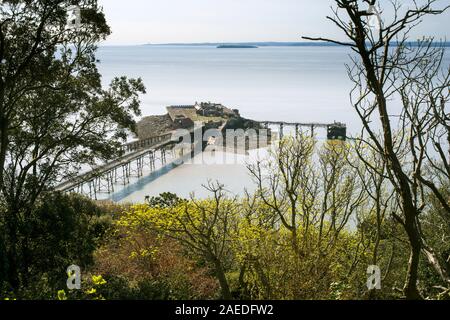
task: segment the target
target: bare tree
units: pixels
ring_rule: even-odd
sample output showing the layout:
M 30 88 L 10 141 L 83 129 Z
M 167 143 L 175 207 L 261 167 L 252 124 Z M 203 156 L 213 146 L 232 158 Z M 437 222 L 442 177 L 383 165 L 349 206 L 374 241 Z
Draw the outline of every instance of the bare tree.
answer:
M 448 70 L 439 78 L 443 51 L 430 40 L 413 43 L 408 42 L 410 32 L 426 15 L 439 15 L 449 8 L 433 9 L 438 2 L 434 0 L 414 1 L 404 8 L 399 1 L 389 1 L 393 14 L 390 21 L 382 21 L 389 16 L 383 13 L 383 8 L 379 8 L 379 13 L 372 9 L 381 3 L 375 0 L 336 0 L 337 8 L 333 9 L 334 16 L 326 17 L 344 32 L 346 40 L 341 41 L 325 38 L 303 37 L 310 40 L 331 42 L 350 47 L 357 55 L 352 57 L 353 65 L 348 67 L 348 73 L 355 85 L 352 95 L 352 103 L 361 120 L 371 148 L 381 155 L 387 169 L 387 176 L 400 201 L 401 215 L 393 215 L 407 233 L 410 245 L 410 257 L 404 291 L 406 298 L 413 299 L 421 298 L 417 285 L 419 264 L 421 252 L 425 253 L 428 260 L 444 281 L 450 284 L 450 278 L 431 249 L 425 244 L 420 226 L 419 216 L 425 208 L 424 196 L 427 191 L 433 192 L 450 215 L 448 200 L 440 192 L 441 183 L 432 172 L 443 172 L 445 179 L 448 179 L 448 162 L 443 151 L 444 137 L 448 132 L 448 116 L 445 112 L 445 106 L 448 102 Z M 392 122 L 392 113 L 398 111 L 400 112 L 397 128 Z M 378 27 L 371 26 L 370 20 L 375 15 L 380 18 Z M 391 101 L 396 98 L 401 101 L 403 107 L 399 111 Z M 432 157 L 432 149 L 438 153 L 437 157 Z
M 271 152 L 269 158 L 248 166 L 248 168 L 257 185 L 257 196 L 263 201 L 265 205 L 272 209 L 278 220 L 292 235 L 292 245 L 295 253 L 299 256 L 305 255 L 303 249 L 299 247 L 299 225 L 304 223 L 305 227 L 304 232 L 307 233 L 313 217 L 304 212 L 311 212 L 313 200 L 319 193 L 317 181 L 317 175 L 312 169 L 310 164 L 315 150 L 315 141 L 309 137 L 303 137 L 295 140 L 287 138 L 282 140 L 276 150 Z M 315 210 L 313 214 L 317 214 Z
M 316 139 L 305 135 L 299 134 L 297 138 L 291 137 L 285 137 L 271 153 L 269 157 L 247 166 L 257 185 L 256 198 L 264 204 L 267 211 L 271 211 L 275 224 L 276 231 L 283 228 L 289 232 L 294 258 L 292 268 L 296 274 L 307 274 L 309 277 L 323 281 L 329 271 L 328 264 L 337 245 L 350 224 L 351 217 L 356 215 L 357 210 L 363 210 L 367 196 L 354 169 L 348 165 L 347 158 L 349 150 L 348 145 L 340 141 L 334 142 L 327 142 L 318 148 Z M 359 251 L 355 255 L 354 266 L 358 263 Z M 318 282 L 315 291 L 320 291 Z M 261 276 L 263 285 L 265 282 Z
M 211 193 L 211 198 L 206 200 L 196 200 L 192 194 L 190 201 L 175 198 L 168 201 L 164 199 L 152 199 L 149 207 L 144 210 L 144 218 L 141 219 L 131 212 L 131 218 L 139 221 L 138 225 L 144 226 L 144 230 L 153 230 L 179 242 L 186 248 L 209 264 L 220 285 L 223 299 L 232 300 L 232 295 L 226 273 L 231 261 L 231 241 L 239 206 L 236 198 L 229 198 L 223 185 L 209 181 L 204 188 Z
M 381 155 L 371 148 L 368 142 L 363 139 L 363 133 L 354 143 L 347 159 L 348 163 L 356 172 L 367 197 L 367 202 L 365 206 L 365 210 L 360 210 L 357 217 L 358 223 L 358 230 L 366 247 L 370 247 L 372 253 L 371 264 L 383 267 L 384 279 L 386 279 L 390 273 L 395 252 L 396 240 L 397 234 L 388 234 L 386 228 L 387 220 L 391 218 L 390 213 L 398 211 L 398 199 L 395 192 L 392 192 L 392 186 L 387 175 L 387 169 Z M 375 297 L 376 293 L 375 289 L 369 291 L 369 297 Z M 390 256 L 386 261 L 382 261 L 382 258 L 389 254 L 385 252 L 390 249 Z M 384 240 L 390 241 L 390 248 L 383 245 Z

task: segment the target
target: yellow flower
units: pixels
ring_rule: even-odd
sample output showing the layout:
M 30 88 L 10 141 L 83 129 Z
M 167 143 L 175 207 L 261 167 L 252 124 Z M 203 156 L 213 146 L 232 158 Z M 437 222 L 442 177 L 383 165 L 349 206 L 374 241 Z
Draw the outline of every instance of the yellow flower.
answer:
M 85 292 L 88 293 L 86 294 L 92 295 L 96 293 L 97 292 L 95 288 L 93 288 Z
M 107 283 L 106 280 L 105 281 L 101 275 L 95 276 L 97 275 L 93 275 L 92 278 L 92 282 L 93 280 L 94 285 L 103 285 Z
M 62 301 L 63 300 L 67 300 L 67 298 L 66 294 L 64 290 L 59 290 L 57 294 L 58 300 Z

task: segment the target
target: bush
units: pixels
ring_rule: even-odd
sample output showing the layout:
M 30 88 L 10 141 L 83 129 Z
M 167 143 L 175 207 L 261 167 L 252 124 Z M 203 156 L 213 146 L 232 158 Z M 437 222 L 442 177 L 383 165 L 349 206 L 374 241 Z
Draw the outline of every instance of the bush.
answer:
M 109 228 L 111 220 L 99 206 L 89 199 L 75 194 L 67 195 L 55 192 L 45 194 L 37 203 L 34 209 L 27 213 L 23 213 L 18 224 L 14 226 L 18 239 L 17 243 L 2 242 L 0 258 L 6 261 L 8 266 L 7 252 L 15 252 L 15 261 L 21 262 L 17 269 L 20 281 L 19 286 L 14 286 L 4 274 L 0 281 L 3 285 L 0 289 L 4 291 L 3 295 L 12 295 L 19 298 L 46 299 L 52 297 L 56 289 L 65 287 L 67 279 L 66 271 L 67 267 L 73 264 L 80 266 L 82 270 L 93 264 L 93 254 L 103 236 Z M 0 224 L 1 229 L 5 228 L 5 224 Z
M 133 229 L 117 225 L 115 231 L 111 232 L 110 236 L 103 246 L 96 253 L 96 262 L 90 272 L 103 275 L 107 283 L 100 291 L 104 299 L 169 300 L 212 299 L 218 295 L 218 284 L 209 274 L 209 270 L 193 261 L 176 241 L 161 236 L 144 230 Z

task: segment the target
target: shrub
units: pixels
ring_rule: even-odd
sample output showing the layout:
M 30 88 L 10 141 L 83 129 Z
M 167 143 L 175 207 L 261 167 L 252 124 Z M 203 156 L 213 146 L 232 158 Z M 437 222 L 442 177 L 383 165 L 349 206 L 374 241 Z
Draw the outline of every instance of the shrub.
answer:
M 82 196 L 73 194 L 67 195 L 57 192 L 46 194 L 39 199 L 35 208 L 27 214 L 22 214 L 20 222 L 14 226 L 18 239 L 17 243 L 9 243 L 5 242 L 0 257 L 7 261 L 5 252 L 16 252 L 15 260 L 20 262 L 18 270 L 20 282 L 18 287 L 12 286 L 7 277 L 0 278 L 0 283 L 3 282 L 3 292 L 9 292 L 20 298 L 44 299 L 52 298 L 57 289 L 65 288 L 67 279 L 66 271 L 67 267 L 73 264 L 80 266 L 83 270 L 93 263 L 93 254 L 101 239 L 108 229 L 111 220 L 100 207 L 90 200 Z M 0 221 L 0 228 L 6 227 Z
M 209 270 L 197 264 L 182 248 L 175 240 L 166 238 L 151 232 L 121 226 L 117 226 L 110 236 L 108 240 L 95 254 L 96 260 L 92 272 L 102 274 L 107 281 L 107 285 L 103 287 L 101 293 L 107 299 L 169 300 L 188 299 L 211 299 L 216 297 L 218 293 L 218 284 L 209 274 Z

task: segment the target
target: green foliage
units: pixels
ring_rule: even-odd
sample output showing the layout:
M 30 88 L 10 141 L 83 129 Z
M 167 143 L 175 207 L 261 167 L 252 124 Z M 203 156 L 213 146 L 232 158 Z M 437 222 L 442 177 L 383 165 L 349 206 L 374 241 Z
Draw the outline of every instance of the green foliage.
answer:
M 64 195 L 60 193 L 48 193 L 37 202 L 36 206 L 29 215 L 22 215 L 20 220 L 16 226 L 17 230 L 16 237 L 18 241 L 14 244 L 6 243 L 6 250 L 0 252 L 0 256 L 10 252 L 16 252 L 14 260 L 9 257 L 9 261 L 18 261 L 22 263 L 16 266 L 18 273 L 20 284 L 17 289 L 9 282 L 7 277 L 1 278 L 4 290 L 13 291 L 16 296 L 23 298 L 39 298 L 44 299 L 49 298 L 56 289 L 65 287 L 67 278 L 66 273 L 66 268 L 73 264 L 85 269 L 93 263 L 93 253 L 110 226 L 110 220 L 99 207 L 90 200 L 78 195 Z M 0 228 L 4 230 L 4 222 L 0 224 Z
M 135 224 L 131 225 L 125 224 L 123 216 L 120 220 L 116 221 L 114 232 L 110 234 L 107 241 L 97 251 L 93 270 L 103 274 L 107 283 L 98 291 L 107 299 L 159 299 L 163 300 L 182 299 L 210 299 L 215 297 L 217 293 L 217 283 L 209 276 L 209 270 L 194 261 L 186 251 L 174 240 L 167 238 L 148 229 L 139 227 Z
M 226 198 L 222 185 L 210 183 L 207 187 L 212 193 L 212 198 L 204 200 L 180 200 L 172 195 L 170 197 L 176 200 L 167 205 L 161 206 L 159 200 L 157 206 L 151 206 L 142 205 L 134 207 L 119 220 L 119 225 L 127 228 L 155 232 L 178 241 L 188 250 L 199 259 L 203 259 L 214 272 L 221 286 L 223 299 L 231 299 L 231 294 L 226 275 L 231 263 L 231 239 L 238 208 L 235 200 Z
M 215 298 L 268 299 L 374 299 L 401 298 L 404 291 L 415 299 L 421 294 L 430 299 L 449 299 L 450 260 L 449 171 L 441 140 L 447 135 L 445 93 L 448 86 L 448 76 L 437 89 L 433 74 L 440 63 L 440 50 L 430 51 L 431 43 L 419 42 L 417 61 L 426 62 L 418 68 L 403 45 L 398 48 L 403 73 L 424 71 L 420 81 L 405 79 L 399 89 L 404 105 L 404 124 L 411 127 L 395 136 L 390 128 L 381 139 L 369 128 L 375 114 L 365 106 L 379 107 L 386 99 L 385 93 L 378 92 L 377 104 L 360 98 L 355 106 L 362 114 L 367 135 L 351 144 L 339 141 L 319 144 L 317 140 L 300 132 L 298 138 L 284 137 L 266 159 L 248 167 L 256 185 L 256 193 L 241 199 L 229 197 L 221 184 L 209 184 L 210 199 L 181 199 L 170 192 L 151 198 L 148 203 L 131 207 L 101 206 L 80 196 L 51 192 L 57 182 L 79 172 L 81 167 L 121 155 L 121 143 L 135 127 L 135 117 L 140 115 L 139 95 L 146 92 L 141 79 L 115 78 L 104 88 L 96 63 L 97 43 L 111 33 L 97 0 L 25 1 L 1 1 L 0 10 L 0 296 L 5 299 L 211 299 Z M 361 74 L 368 74 L 368 89 L 380 88 L 377 75 L 386 73 L 362 70 L 371 64 L 355 65 L 355 93 L 364 93 L 367 82 L 361 82 Z M 83 271 L 82 290 L 66 291 L 66 267 L 73 264 L 79 265 Z M 382 290 L 369 292 L 366 286 L 366 267 L 375 264 L 381 267 L 382 273 Z M 66 7 L 75 3 L 82 7 L 82 26 L 67 30 Z M 229 122 L 228 126 L 260 127 L 255 123 L 240 118 Z M 409 282 L 410 290 L 402 290 L 407 273 L 420 279 Z M 362 53 L 369 61 L 377 61 L 377 50 Z M 344 6 L 357 17 L 364 18 L 350 2 Z M 380 64 L 396 70 L 398 61 L 384 63 Z M 388 121 L 388 111 L 384 111 L 381 121 Z M 433 146 L 439 157 L 429 154 Z M 397 28 L 384 28 L 397 33 Z
M 104 15 L 96 0 L 20 1 L 1 1 L 0 10 L 0 143 L 0 290 L 18 292 L 23 296 L 32 296 L 32 292 L 39 292 L 42 297 L 54 294 L 55 285 L 63 280 L 64 268 L 75 262 L 84 267 L 93 261 L 91 255 L 96 246 L 96 241 L 103 231 L 102 222 L 97 221 L 98 211 L 93 204 L 85 200 L 50 193 L 54 186 L 60 181 L 71 177 L 79 172 L 82 166 L 113 158 L 121 154 L 121 144 L 135 127 L 134 117 L 140 115 L 139 95 L 146 92 L 141 79 L 114 78 L 108 87 L 103 87 L 96 59 L 97 43 L 110 34 Z M 75 4 L 82 8 L 82 24 L 76 28 L 67 28 L 67 8 Z
M 180 198 L 175 194 L 166 192 L 161 194 L 157 197 L 153 197 L 148 200 L 148 203 L 150 207 L 157 207 L 164 208 L 173 207 L 179 204 L 184 200 Z
M 339 292 L 331 288 L 333 282 L 350 283 L 357 288 L 363 285 L 365 270 L 352 266 L 355 258 L 351 253 L 357 252 L 358 238 L 357 233 L 343 232 L 339 240 L 328 237 L 321 240 L 325 243 L 334 242 L 333 247 L 328 249 L 327 255 L 314 251 L 312 246 L 299 257 L 293 244 L 289 230 L 267 222 L 267 217 L 271 215 L 271 208 L 262 202 L 253 203 L 251 208 L 252 216 L 242 216 L 238 212 L 245 212 L 248 202 L 224 197 L 213 197 L 205 200 L 188 200 L 177 202 L 172 206 L 154 206 L 142 205 L 134 206 L 117 221 L 123 233 L 132 234 L 138 231 L 145 234 L 154 234 L 172 238 L 184 246 L 197 261 L 206 261 L 217 281 L 223 281 L 221 272 L 225 272 L 225 285 L 238 297 L 253 299 L 275 299 L 352 298 L 357 297 L 358 292 L 348 284 L 340 287 Z M 310 228 L 307 235 L 301 231 L 298 240 L 299 247 L 305 248 L 312 243 L 318 244 L 319 234 L 318 229 Z M 129 255 L 133 259 L 149 259 L 156 248 L 144 245 L 140 239 L 140 250 Z M 354 271 L 349 279 L 348 272 L 353 267 Z M 362 251 L 360 259 L 367 259 Z

